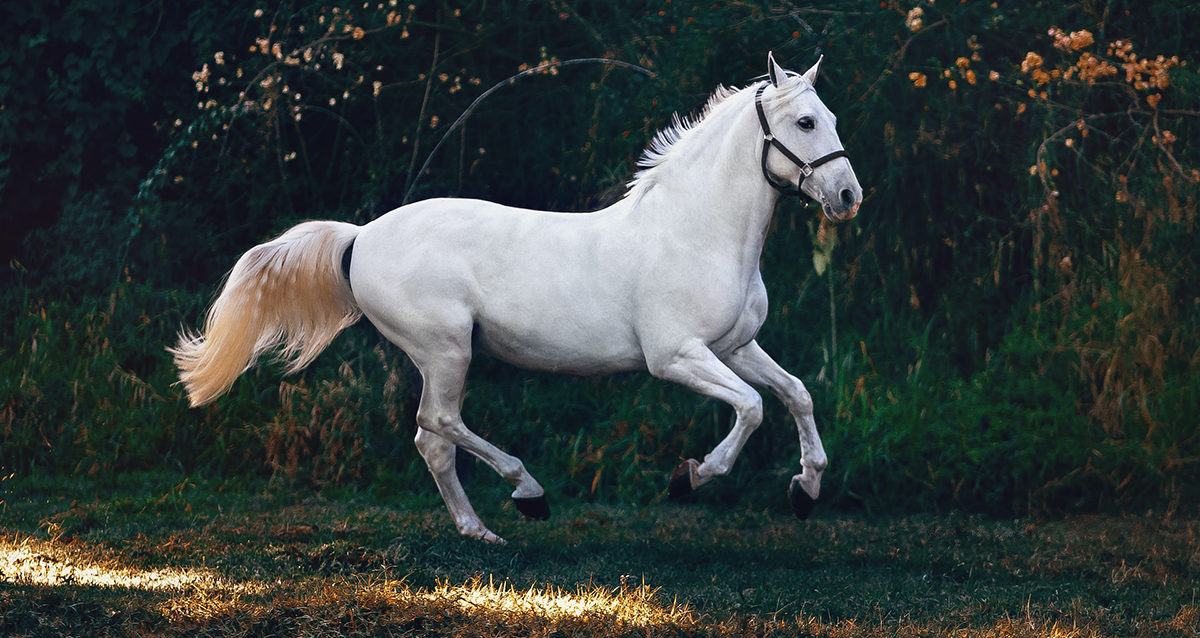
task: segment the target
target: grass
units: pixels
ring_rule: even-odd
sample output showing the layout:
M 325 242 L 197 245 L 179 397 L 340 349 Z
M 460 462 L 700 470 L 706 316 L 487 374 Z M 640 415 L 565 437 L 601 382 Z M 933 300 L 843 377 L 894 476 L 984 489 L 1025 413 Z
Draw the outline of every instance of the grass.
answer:
M 365 494 L 298 494 L 153 474 L 106 488 L 60 481 L 11 486 L 0 511 L 0 635 L 9 636 L 273 636 L 1199 636 L 1200 522 L 1194 514 L 1113 517 L 1079 516 L 1056 521 L 997 520 L 954 513 L 869 519 L 822 509 L 805 523 L 777 513 L 700 505 L 661 505 L 648 508 L 560 502 L 550 522 L 527 523 L 492 489 L 476 497 L 483 516 L 511 543 L 500 548 L 460 539 L 435 495 L 397 495 L 387 502 Z

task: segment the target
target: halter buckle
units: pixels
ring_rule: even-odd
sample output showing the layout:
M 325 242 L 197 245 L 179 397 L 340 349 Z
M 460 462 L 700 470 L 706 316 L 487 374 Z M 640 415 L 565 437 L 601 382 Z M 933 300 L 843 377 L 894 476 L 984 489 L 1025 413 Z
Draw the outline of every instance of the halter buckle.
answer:
M 770 142 L 774 140 L 773 134 L 769 132 L 765 132 L 764 135 L 764 139 L 766 142 Z
M 803 177 L 807 178 L 812 175 L 815 169 L 809 164 L 805 164 L 800 166 Z

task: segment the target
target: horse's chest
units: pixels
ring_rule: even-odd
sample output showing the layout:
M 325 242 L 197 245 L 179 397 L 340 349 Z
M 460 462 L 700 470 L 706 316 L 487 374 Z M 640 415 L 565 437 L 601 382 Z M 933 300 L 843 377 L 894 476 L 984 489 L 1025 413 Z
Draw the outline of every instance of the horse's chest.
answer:
M 760 277 L 756 276 L 741 296 L 738 311 L 726 320 L 727 329 L 711 341 L 710 348 L 718 354 L 738 348 L 754 339 L 765 320 L 767 312 L 767 294 Z
M 666 327 L 671 327 L 682 335 L 700 338 L 715 351 L 736 348 L 753 339 L 766 317 L 767 301 L 765 288 L 757 271 L 747 275 L 707 271 L 693 271 L 691 280 L 686 284 L 653 289 L 644 298 L 648 311 L 641 318 Z

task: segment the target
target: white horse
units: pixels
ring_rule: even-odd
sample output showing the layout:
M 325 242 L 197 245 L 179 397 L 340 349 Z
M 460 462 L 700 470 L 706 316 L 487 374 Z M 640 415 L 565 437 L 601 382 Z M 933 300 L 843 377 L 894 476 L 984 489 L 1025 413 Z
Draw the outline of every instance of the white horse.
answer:
M 835 129 L 836 118 L 814 92 L 820 60 L 803 75 L 783 70 L 768 54 L 768 79 L 743 90 L 717 88 L 700 118 L 678 119 L 651 143 L 623 200 L 587 215 L 524 210 L 476 200 L 433 199 L 401 207 L 361 227 L 333 221 L 306 221 L 240 257 L 207 317 L 201 336 L 184 332 L 173 354 L 193 406 L 216 400 L 264 352 L 276 351 L 293 372 L 307 365 L 343 329 L 363 315 L 411 358 L 423 377 L 415 441 L 461 534 L 489 541 L 504 542 L 484 525 L 467 499 L 454 468 L 456 445 L 479 457 L 513 485 L 516 508 L 534 519 L 550 516 L 543 490 L 520 461 L 472 432 L 461 419 L 464 384 L 474 347 L 521 367 L 582 376 L 642 370 L 732 405 L 737 415 L 732 431 L 700 462 L 689 458 L 672 475 L 670 494 L 677 497 L 729 472 L 743 445 L 762 420 L 762 399 L 750 384 L 768 387 L 788 406 L 798 425 L 802 471 L 792 479 L 788 495 L 798 516 L 809 515 L 828 461 L 814 422 L 811 399 L 802 382 L 775 363 L 754 340 L 767 315 L 767 296 L 758 266 L 770 219 L 781 191 L 808 194 L 833 221 L 855 216 L 863 194 Z

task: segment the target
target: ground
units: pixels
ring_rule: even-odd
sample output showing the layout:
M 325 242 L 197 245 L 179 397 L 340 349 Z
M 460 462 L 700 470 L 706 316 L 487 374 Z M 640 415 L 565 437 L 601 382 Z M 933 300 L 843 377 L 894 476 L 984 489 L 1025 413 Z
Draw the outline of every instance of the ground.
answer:
M 548 522 L 526 522 L 508 504 L 479 508 L 508 546 L 491 546 L 460 538 L 435 496 L 377 497 L 228 486 L 220 483 L 160 477 L 106 489 L 73 483 L 29 484 L 0 496 L 0 636 L 744 636 L 1200 636 L 1200 516 L 1176 512 L 1121 516 L 1078 516 L 1055 521 L 1003 520 L 954 512 L 882 518 L 819 509 L 811 520 L 726 506 L 656 504 L 644 507 L 561 502 Z

